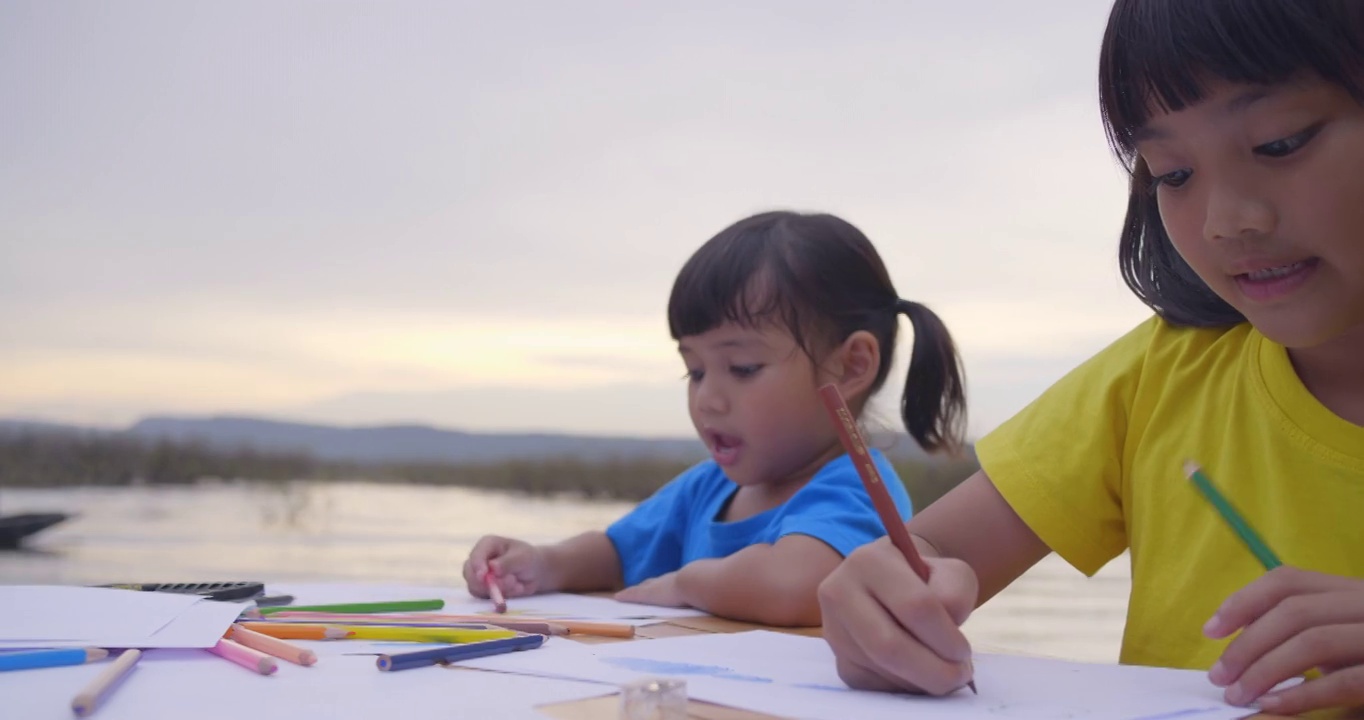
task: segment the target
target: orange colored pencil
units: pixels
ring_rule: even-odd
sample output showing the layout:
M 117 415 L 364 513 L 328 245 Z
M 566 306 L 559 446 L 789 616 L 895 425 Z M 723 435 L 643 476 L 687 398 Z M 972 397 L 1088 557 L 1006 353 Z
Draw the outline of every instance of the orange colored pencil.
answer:
M 317 655 L 311 650 L 302 648 L 277 638 L 252 630 L 240 624 L 234 623 L 229 632 L 229 638 L 246 647 L 304 666 L 309 666 L 317 663 Z
M 234 624 L 249 630 L 280 640 L 329 640 L 346 638 L 352 636 L 353 632 L 327 625 L 269 622 L 243 622 Z
M 836 385 L 829 384 L 820 388 L 818 392 L 837 431 L 841 442 L 852 461 L 892 543 L 900 552 L 916 574 L 925 584 L 930 580 L 931 568 L 921 557 L 885 486 L 884 482 L 868 450 L 867 445 L 845 400 Z M 968 685 L 974 694 L 977 688 L 971 680 Z

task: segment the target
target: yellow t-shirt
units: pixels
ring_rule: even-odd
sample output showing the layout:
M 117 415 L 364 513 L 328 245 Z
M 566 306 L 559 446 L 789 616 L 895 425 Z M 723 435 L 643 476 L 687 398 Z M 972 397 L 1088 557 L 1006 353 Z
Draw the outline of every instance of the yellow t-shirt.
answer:
M 1245 323 L 1228 329 L 1184 329 L 1153 317 L 1080 366 L 976 445 L 982 467 L 1010 505 L 1051 549 L 1088 576 L 1129 548 L 1133 582 L 1120 660 L 1124 663 L 1206 669 L 1215 662 L 1227 642 L 1207 640 L 1200 629 L 1228 596 L 1263 574 L 1264 568 L 1185 476 L 1181 467 L 1187 458 L 1201 463 L 1205 473 L 1287 566 L 1364 578 L 1364 430 L 1329 412 L 1300 382 L 1285 350 Z

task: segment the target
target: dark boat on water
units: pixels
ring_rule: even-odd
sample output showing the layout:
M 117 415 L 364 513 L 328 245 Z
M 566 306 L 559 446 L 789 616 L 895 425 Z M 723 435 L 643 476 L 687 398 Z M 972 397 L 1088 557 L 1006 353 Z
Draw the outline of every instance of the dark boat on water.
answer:
M 68 519 L 69 515 L 62 513 L 24 513 L 19 514 L 0 516 L 0 549 L 17 549 L 25 538 Z

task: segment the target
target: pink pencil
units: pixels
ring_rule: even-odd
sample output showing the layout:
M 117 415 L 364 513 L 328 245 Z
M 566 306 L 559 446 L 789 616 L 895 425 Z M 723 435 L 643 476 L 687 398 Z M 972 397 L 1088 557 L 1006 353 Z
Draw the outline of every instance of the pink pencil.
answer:
M 507 605 L 501 590 L 496 581 L 493 571 L 490 568 L 484 575 L 485 582 L 488 587 L 490 596 L 494 603 L 495 613 L 502 614 L 507 612 Z
M 214 647 L 206 649 L 210 652 L 232 662 L 264 675 L 273 674 L 278 668 L 275 659 L 263 653 L 225 638 L 220 640 Z
M 230 637 L 240 645 L 304 666 L 310 666 L 317 662 L 316 654 L 311 650 L 306 649 L 277 638 L 257 632 L 238 623 L 234 623 L 230 631 Z

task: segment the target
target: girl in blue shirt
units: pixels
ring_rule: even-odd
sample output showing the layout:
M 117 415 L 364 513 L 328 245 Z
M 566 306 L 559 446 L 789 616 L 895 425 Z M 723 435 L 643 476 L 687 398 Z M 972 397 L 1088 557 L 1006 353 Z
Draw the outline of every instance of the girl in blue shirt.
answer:
M 958 447 L 965 414 L 963 384 L 957 352 L 941 320 L 923 305 L 901 299 L 872 243 L 851 224 L 831 215 L 767 212 L 737 222 L 705 243 L 686 263 L 675 282 L 668 306 L 669 326 L 687 370 L 689 414 L 711 457 L 680 475 L 612 526 L 545 546 L 489 535 L 478 541 L 462 569 L 471 594 L 487 598 L 491 581 L 509 598 L 544 592 L 618 590 L 617 599 L 659 605 L 691 606 L 720 616 L 777 626 L 819 625 L 818 584 L 853 550 L 885 532 L 817 394 L 818 387 L 834 382 L 857 414 L 884 383 L 892 363 L 900 313 L 909 315 L 915 338 L 901 408 L 908 433 L 927 450 Z M 872 452 L 904 520 L 911 512 L 908 496 L 883 454 Z

